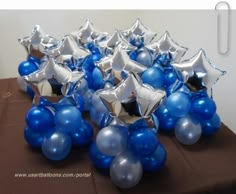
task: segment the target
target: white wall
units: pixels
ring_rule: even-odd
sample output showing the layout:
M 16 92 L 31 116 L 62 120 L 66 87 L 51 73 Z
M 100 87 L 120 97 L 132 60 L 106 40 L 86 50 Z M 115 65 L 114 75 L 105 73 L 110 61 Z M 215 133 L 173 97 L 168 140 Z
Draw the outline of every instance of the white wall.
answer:
M 201 48 L 205 50 L 212 63 L 221 69 L 227 71 L 226 75 L 220 79 L 214 87 L 214 98 L 217 104 L 218 111 L 224 123 L 230 127 L 236 134 L 236 120 L 235 116 L 236 106 L 236 91 L 235 93 L 236 73 L 235 55 L 236 53 L 236 27 L 235 23 L 236 17 L 236 11 L 232 11 L 231 30 L 231 50 L 227 56 L 219 55 L 217 51 L 217 13 L 214 11 L 194 11 L 146 10 L 131 10 L 117 11 L 113 10 L 109 11 L 85 11 L 87 10 L 59 11 L 41 10 L 35 11 L 16 10 L 14 11 L 0 11 L 0 24 L 1 28 L 0 33 L 0 78 L 16 77 L 18 64 L 26 58 L 26 53 L 22 46 L 18 43 L 17 39 L 25 36 L 29 34 L 35 24 L 39 24 L 47 33 L 57 38 L 60 38 L 67 33 L 77 29 L 83 24 L 88 17 L 93 22 L 98 29 L 112 33 L 114 29 L 124 29 L 130 26 L 134 22 L 136 18 L 140 18 L 143 23 L 154 31 L 158 32 L 158 38 L 167 30 L 170 32 L 171 37 L 181 45 L 188 47 L 190 49 L 183 59 L 189 58 Z

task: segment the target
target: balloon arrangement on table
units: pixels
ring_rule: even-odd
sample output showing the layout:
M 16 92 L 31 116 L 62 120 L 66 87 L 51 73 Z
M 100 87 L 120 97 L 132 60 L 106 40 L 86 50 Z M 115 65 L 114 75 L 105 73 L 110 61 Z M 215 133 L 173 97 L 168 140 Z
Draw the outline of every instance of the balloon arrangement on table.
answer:
M 216 105 L 211 96 L 212 87 L 225 72 L 220 70 L 210 63 L 202 49 L 189 60 L 181 61 L 188 48 L 180 46 L 172 40 L 167 31 L 159 40 L 154 40 L 157 34 L 151 31 L 138 20 L 129 28 L 125 30 L 117 30 L 109 37 L 107 33 L 96 30 L 88 19 L 86 24 L 78 30 L 67 35 L 60 41 L 44 33 L 40 26 L 35 26 L 32 34 L 18 41 L 25 47 L 28 54 L 27 60 L 21 63 L 18 68 L 20 76 L 18 82 L 20 89 L 27 92 L 33 99 L 33 105 L 26 115 L 25 141 L 33 147 L 41 148 L 44 155 L 51 160 L 62 160 L 69 154 L 72 146 L 83 146 L 91 144 L 89 151 L 90 159 L 96 168 L 109 174 L 114 184 L 121 188 L 130 188 L 136 185 L 141 179 L 143 172 L 154 172 L 159 170 L 165 165 L 167 154 L 165 148 L 159 141 L 157 137 L 158 129 L 169 134 L 174 133 L 178 141 L 183 144 L 190 145 L 196 143 L 202 135 L 207 136 L 213 135 L 219 130 L 221 123 L 220 118 L 216 111 Z M 82 113 L 88 110 L 91 120 L 101 128 L 92 144 L 93 130 L 90 124 L 82 118 Z M 63 96 L 59 101 L 52 103 L 48 96 Z

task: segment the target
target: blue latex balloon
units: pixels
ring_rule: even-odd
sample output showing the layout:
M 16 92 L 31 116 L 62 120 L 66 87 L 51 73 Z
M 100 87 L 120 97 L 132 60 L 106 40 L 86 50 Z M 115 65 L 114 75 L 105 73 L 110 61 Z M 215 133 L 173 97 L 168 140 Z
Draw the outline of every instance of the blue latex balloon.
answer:
M 38 70 L 38 67 L 36 63 L 32 61 L 24 61 L 20 63 L 18 67 L 18 71 L 21 76 L 29 75 L 30 74 Z
M 44 138 L 45 133 L 42 133 L 36 132 L 31 129 L 27 126 L 26 126 L 24 130 L 24 137 L 26 141 L 31 147 L 36 148 L 41 148 L 42 143 Z
M 177 120 L 177 118 L 172 116 L 169 112 L 169 111 L 166 107 L 165 105 L 161 105 L 155 112 L 155 114 L 157 117 L 159 121 L 159 128 L 161 131 L 168 132 L 173 132 L 174 130 L 175 125 Z
M 216 105 L 214 101 L 208 97 L 201 97 L 193 100 L 192 103 L 191 109 L 192 115 L 200 120 L 208 120 L 212 118 L 216 112 Z
M 78 146 L 84 146 L 88 145 L 91 141 L 93 136 L 93 129 L 91 125 L 87 122 L 84 119 L 82 122 L 82 126 L 78 129 L 77 130 L 73 130 L 70 134 L 72 142 L 73 145 Z
M 155 67 L 151 67 L 144 71 L 141 77 L 141 78 L 143 82 L 144 83 L 148 84 L 157 89 L 157 88 L 161 88 L 163 86 L 164 80 L 164 76 L 163 72 L 159 69 Z
M 175 92 L 168 97 L 166 101 L 166 106 L 170 114 L 174 117 L 182 117 L 186 116 L 189 112 L 191 107 L 191 104 L 189 96 L 184 93 L 180 92 Z
M 84 112 L 85 108 L 85 99 L 79 94 L 75 94 L 77 93 L 73 94 L 73 99 L 77 108 L 79 109 L 81 113 Z M 84 96 L 86 94 L 85 92 Z
M 45 132 L 54 127 L 54 118 L 53 114 L 49 109 L 42 106 L 34 106 L 27 112 L 26 117 L 25 119 L 28 126 L 30 128 L 34 131 L 37 132 Z
M 90 158 L 93 164 L 96 168 L 101 169 L 109 170 L 111 163 L 114 157 L 108 156 L 101 153 L 96 146 L 96 143 L 94 142 L 90 145 L 89 154 Z
M 176 79 L 177 81 L 177 76 L 175 72 L 176 71 L 170 70 L 165 70 L 164 75 L 164 83 L 165 87 L 167 87 L 174 83 L 175 83 Z
M 28 55 L 27 61 L 31 61 L 35 63 L 35 65 L 36 63 L 38 67 L 39 66 L 41 62 L 41 60 L 40 59 L 35 57 L 31 55 Z
M 67 157 L 71 150 L 71 139 L 69 135 L 65 133 L 58 131 L 56 131 L 50 135 L 45 137 L 42 144 L 42 151 L 45 157 L 49 158 L 48 159 L 57 161 L 62 160 Z
M 83 95 L 84 103 L 84 110 L 89 111 L 91 107 L 93 92 L 94 94 L 94 90 L 90 89 L 88 89 L 86 93 Z
M 88 83 L 86 79 L 82 79 L 81 78 L 80 83 L 77 87 L 76 86 L 75 93 L 77 93 L 82 96 L 87 92 L 88 88 Z
M 218 114 L 217 113 L 209 120 L 203 120 L 201 121 L 202 131 L 202 135 L 207 136 L 211 136 L 217 133 L 219 130 L 221 126 L 221 120 Z
M 163 53 L 165 54 L 159 54 L 156 59 L 155 61 L 157 61 L 155 62 L 163 66 L 168 66 L 170 63 L 172 59 L 171 54 L 167 53 L 168 54 Z
M 102 73 L 99 68 L 96 67 L 96 69 L 95 67 L 92 73 L 93 79 L 93 88 L 91 89 L 97 90 L 103 87 L 104 83 L 103 77 Z
M 136 58 L 136 60 L 137 62 L 142 64 L 146 66 L 147 67 L 151 67 L 153 63 L 153 61 L 151 53 L 146 49 L 147 50 L 140 51 L 139 53 L 139 50 Z
M 131 151 L 132 150 L 136 155 L 141 156 L 147 156 L 151 154 L 156 150 L 158 143 L 159 143 L 155 132 L 149 128 L 143 128 L 145 129 L 141 129 L 131 132 L 128 139 L 128 145 Z
M 91 107 L 90 112 L 90 117 L 93 122 L 97 125 L 100 126 L 102 124 L 103 118 L 106 113 L 107 112 L 101 112 L 97 109 L 95 107 Z
M 163 145 L 159 143 L 154 153 L 149 156 L 143 157 L 141 157 L 141 161 L 143 166 L 144 171 L 150 172 L 154 172 L 159 170 L 165 165 L 167 157 L 167 154 L 165 149 Z
M 82 119 L 80 111 L 75 107 L 73 106 L 62 106 L 58 108 L 57 109 L 54 117 L 56 128 L 59 129 L 61 131 L 68 133 L 69 133 L 73 130 L 76 130 L 80 128 L 81 126 L 81 121 Z
M 85 72 L 88 71 L 88 72 L 92 72 L 95 67 L 94 60 L 93 59 L 93 55 L 90 55 L 86 57 L 83 62 L 82 67 Z

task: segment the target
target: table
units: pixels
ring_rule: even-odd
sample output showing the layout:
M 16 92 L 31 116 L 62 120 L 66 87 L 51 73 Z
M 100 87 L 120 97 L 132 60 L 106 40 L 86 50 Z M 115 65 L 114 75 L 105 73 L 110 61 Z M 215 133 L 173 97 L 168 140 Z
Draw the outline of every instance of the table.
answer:
M 56 163 L 48 160 L 38 151 L 32 150 L 25 142 L 23 136 L 23 131 L 25 124 L 24 116 L 26 112 L 31 106 L 31 99 L 24 93 L 19 91 L 16 83 L 16 79 L 0 79 L 0 194 L 26 194 L 30 193 L 39 194 L 58 194 L 62 193 L 75 194 L 117 194 L 121 193 L 130 194 L 186 193 L 236 193 L 236 135 L 231 132 L 228 127 L 223 124 L 218 134 L 211 138 L 203 138 L 196 144 L 192 146 L 184 146 L 178 143 L 174 137 L 170 137 L 163 134 L 158 134 L 160 142 L 164 145 L 167 151 L 167 162 L 164 168 L 157 173 L 144 175 L 139 185 L 131 189 L 126 190 L 120 189 L 113 185 L 109 177 L 98 172 L 91 163 L 88 156 L 88 149 L 73 149 L 71 153 L 66 160 Z M 72 178 L 26 178 L 14 177 L 20 173 L 88 173 L 88 177 Z

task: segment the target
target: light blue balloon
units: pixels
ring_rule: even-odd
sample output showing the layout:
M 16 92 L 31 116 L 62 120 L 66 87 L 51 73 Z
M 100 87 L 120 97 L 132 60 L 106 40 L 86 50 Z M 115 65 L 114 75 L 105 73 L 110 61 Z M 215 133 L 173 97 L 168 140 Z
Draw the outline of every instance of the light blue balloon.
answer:
M 111 164 L 110 171 L 110 175 L 112 182 L 116 185 L 121 188 L 129 188 L 133 187 L 138 184 L 142 177 L 143 171 L 142 165 L 140 161 L 132 152 L 128 151 L 125 152 L 120 154 L 116 156 L 113 160 Z
M 92 98 L 94 91 L 92 89 L 88 89 L 84 95 L 83 94 L 84 102 L 84 109 L 87 111 L 89 111 L 91 107 L 92 102 Z
M 125 150 L 126 150 L 127 145 L 128 133 L 128 129 L 124 127 L 120 126 L 115 126 L 111 125 L 109 126 L 104 128 L 99 131 L 96 137 L 96 144 L 100 152 L 101 152 L 106 155 L 110 156 L 114 156 L 118 154 L 119 154 Z
M 58 131 L 55 132 L 49 136 L 46 136 L 43 141 L 42 146 L 42 151 L 45 157 L 51 160 L 59 161 L 67 157 L 71 150 L 71 138 L 65 133 Z
M 200 139 L 202 132 L 201 125 L 199 121 L 195 119 L 190 116 L 185 116 L 187 117 L 180 118 L 177 122 L 175 126 L 175 135 L 179 142 L 186 145 L 191 145 L 195 143 Z
M 189 96 L 185 94 L 180 92 L 177 92 L 172 94 L 167 98 L 166 102 L 166 106 L 170 114 L 175 117 L 182 117 L 186 116 L 189 112 L 191 107 L 191 104 Z
M 86 79 L 81 79 L 80 82 L 81 83 L 77 85 L 79 86 L 76 86 L 75 92 L 81 95 L 82 96 L 85 94 L 88 89 L 88 83 Z
M 143 49 L 142 51 L 138 52 L 138 54 L 136 60 L 136 61 L 146 66 L 147 67 L 151 67 L 153 63 L 153 59 L 150 53 L 147 49 Z

